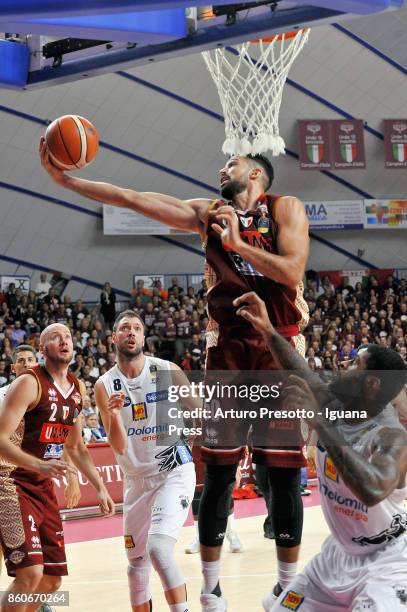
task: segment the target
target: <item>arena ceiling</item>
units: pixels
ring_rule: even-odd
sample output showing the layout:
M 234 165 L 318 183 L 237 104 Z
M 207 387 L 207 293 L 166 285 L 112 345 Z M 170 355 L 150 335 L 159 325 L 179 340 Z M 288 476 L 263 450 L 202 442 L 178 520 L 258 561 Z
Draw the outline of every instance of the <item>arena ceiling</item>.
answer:
M 81 278 L 76 286 L 84 288 L 87 280 L 98 283 L 113 279 L 117 288 L 128 291 L 134 271 L 197 272 L 201 267 L 200 244 L 195 236 L 176 239 L 190 250 L 170 246 L 156 238 L 134 237 L 103 237 L 100 205 L 84 199 L 53 184 L 40 167 L 37 150 L 39 139 L 48 121 L 63 114 L 79 113 L 91 120 L 99 130 L 102 146 L 95 162 L 81 173 L 82 177 L 112 182 L 139 190 L 166 192 L 181 198 L 217 195 L 217 172 L 225 159 L 220 151 L 224 136 L 220 105 L 216 91 L 200 55 L 189 55 L 86 80 L 26 92 L 0 90 L 0 193 L 1 215 L 0 238 L 0 271 L 56 269 Z M 406 118 L 407 98 L 407 6 L 398 11 L 314 28 L 307 45 L 291 70 L 284 94 L 280 117 L 281 132 L 286 142 L 287 154 L 275 160 L 275 191 L 309 200 L 407 196 L 406 171 L 383 169 L 383 118 Z M 367 169 L 319 173 L 299 171 L 296 119 L 344 118 L 362 118 L 365 122 Z M 173 263 L 167 264 L 169 252 Z

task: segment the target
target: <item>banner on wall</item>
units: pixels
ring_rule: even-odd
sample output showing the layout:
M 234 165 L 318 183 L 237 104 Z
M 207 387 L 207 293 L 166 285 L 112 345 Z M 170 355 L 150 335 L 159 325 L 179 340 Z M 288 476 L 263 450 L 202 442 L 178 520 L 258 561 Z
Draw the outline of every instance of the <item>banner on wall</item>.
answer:
M 301 169 L 309 170 L 318 169 L 328 169 L 332 167 L 331 158 L 330 132 L 329 127 L 329 121 L 325 120 L 298 120 L 299 160 Z
M 343 282 L 344 277 L 346 277 L 350 286 L 355 287 L 356 283 L 361 281 L 362 285 L 367 284 L 369 277 L 372 275 L 376 277 L 380 285 L 384 283 L 387 277 L 395 274 L 395 268 L 389 269 L 370 269 L 325 271 L 319 271 L 318 274 L 319 279 L 322 280 L 324 276 L 328 276 L 332 283 L 337 286 Z
M 363 204 L 361 200 L 347 200 L 345 201 L 319 201 L 305 202 L 305 207 L 310 226 L 312 230 L 363 229 Z
M 161 286 L 164 287 L 164 275 L 156 274 L 158 275 L 134 275 L 133 278 L 133 287 L 136 287 L 138 279 L 144 281 L 144 289 L 151 290 L 155 285 L 153 284 L 157 281 L 161 281 Z
M 123 500 L 123 476 L 114 454 L 109 444 L 100 443 L 100 444 L 87 446 L 94 463 L 110 495 L 115 503 L 121 503 Z M 81 472 L 78 472 L 78 477 L 81 495 L 81 497 L 78 508 L 93 507 L 97 507 L 99 504 L 96 492 L 93 487 Z M 66 508 L 64 492 L 67 482 L 65 477 L 53 478 L 54 484 L 54 489 L 60 510 Z
M 390 119 L 388 120 L 384 120 L 384 136 L 385 158 L 385 167 L 390 169 L 397 168 L 407 168 L 407 119 Z
M 21 275 L 2 275 L 0 278 L 0 290 L 3 292 L 7 292 L 9 284 L 14 283 L 16 289 L 20 289 L 24 293 L 28 293 L 30 289 L 30 283 L 31 279 L 29 276 Z
M 188 232 L 171 228 L 154 220 L 130 210 L 103 204 L 103 231 L 104 235 L 164 235 L 181 234 L 186 235 Z
M 366 199 L 364 202 L 364 229 L 407 229 L 407 199 Z
M 364 136 L 363 120 L 355 119 L 350 120 L 330 120 L 333 160 L 333 167 L 336 169 L 360 169 L 366 167 Z

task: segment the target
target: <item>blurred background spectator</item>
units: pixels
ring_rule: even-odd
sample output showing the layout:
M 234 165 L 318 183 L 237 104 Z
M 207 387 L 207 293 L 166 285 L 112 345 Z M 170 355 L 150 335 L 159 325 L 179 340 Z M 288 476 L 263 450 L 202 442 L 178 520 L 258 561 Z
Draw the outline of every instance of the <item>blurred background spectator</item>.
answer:
M 115 317 L 116 309 L 116 296 L 110 284 L 111 283 L 106 282 L 101 293 L 100 300 L 100 311 L 103 317 L 106 324 L 111 327 Z
M 320 279 L 315 273 L 309 272 L 305 282 L 305 297 L 310 310 L 310 322 L 304 333 L 307 344 L 306 357 L 309 367 L 328 380 L 337 370 L 345 370 L 351 365 L 359 347 L 371 342 L 392 347 L 407 361 L 407 280 L 388 275 L 382 282 L 373 274 L 353 286 L 347 276 L 323 274 Z M 38 349 L 41 330 L 52 322 L 65 323 L 73 333 L 74 355 L 70 368 L 86 385 L 88 396 L 83 413 L 88 420 L 84 425 L 87 438 L 93 429 L 91 436 L 98 441 L 105 438 L 94 399 L 93 386 L 98 377 L 115 364 L 115 354 L 112 339 L 112 326 L 116 312 L 116 296 L 109 283 L 104 285 L 99 304 L 85 304 L 79 299 L 73 303 L 67 294 L 61 298 L 47 280 L 46 274 L 42 274 L 35 289 L 23 294 L 12 282 L 0 297 L 0 387 L 11 382 L 11 355 L 14 347 L 22 343 L 28 343 Z M 140 278 L 131 293 L 130 306 L 144 318 L 147 353 L 176 362 L 186 370 L 203 370 L 206 356 L 205 331 L 208 320 L 207 316 L 206 281 L 202 281 L 196 290 L 190 285 L 182 286 L 180 279 L 173 276 L 167 290 L 158 279 L 148 289 Z M 127 308 L 129 304 L 123 304 L 120 308 Z

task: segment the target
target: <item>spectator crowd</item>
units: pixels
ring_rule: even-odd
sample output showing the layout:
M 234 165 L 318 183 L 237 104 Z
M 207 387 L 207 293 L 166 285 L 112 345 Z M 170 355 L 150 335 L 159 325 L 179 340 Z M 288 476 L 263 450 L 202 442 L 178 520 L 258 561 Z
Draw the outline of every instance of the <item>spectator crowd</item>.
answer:
M 311 369 L 320 370 L 323 377 L 334 371 L 348 368 L 360 347 L 372 343 L 394 348 L 407 362 L 407 279 L 399 280 L 390 275 L 381 284 L 374 274 L 352 286 L 347 277 L 341 277 L 341 283 L 334 285 L 329 275 L 321 277 L 309 272 L 305 281 L 305 296 L 310 312 L 310 320 L 305 332 L 307 343 L 306 358 Z M 98 414 L 93 391 L 96 379 L 115 364 L 115 354 L 112 339 L 112 329 L 116 308 L 116 296 L 109 283 L 105 283 L 98 304 L 87 305 L 80 300 L 73 302 L 66 293 L 61 298 L 43 273 L 37 287 L 25 294 L 11 282 L 4 294 L 0 292 L 0 387 L 7 384 L 12 380 L 11 367 L 13 349 L 20 344 L 29 344 L 38 350 L 40 333 L 49 323 L 58 322 L 67 325 L 73 333 L 74 354 L 71 370 L 87 386 L 88 400 L 84 410 L 84 436 L 87 442 L 105 441 L 106 434 L 96 418 Z M 199 288 L 182 287 L 177 277 L 173 277 L 168 288 L 163 287 L 160 281 L 156 281 L 152 288 L 146 288 L 140 279 L 131 293 L 130 306 L 144 319 L 146 338 L 146 353 L 176 362 L 185 370 L 202 370 L 205 362 L 205 332 L 208 321 L 207 312 L 206 285 L 204 279 Z

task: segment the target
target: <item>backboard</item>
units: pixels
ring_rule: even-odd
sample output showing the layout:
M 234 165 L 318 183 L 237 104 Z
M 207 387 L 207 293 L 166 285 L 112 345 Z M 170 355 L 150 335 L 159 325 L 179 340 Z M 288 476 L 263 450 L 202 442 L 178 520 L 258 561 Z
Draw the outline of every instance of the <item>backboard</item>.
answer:
M 264 0 L 240 3 L 235 0 L 223 0 L 221 5 L 208 6 L 204 0 L 195 0 L 194 7 L 190 7 L 191 0 L 117 0 L 113 3 L 107 3 L 103 0 L 71 0 L 68 6 L 64 0 L 3 0 L 0 4 L 0 28 L 3 38 L 0 42 L 0 87 L 30 89 L 86 78 L 191 53 L 195 53 L 220 46 L 233 45 L 255 38 L 261 38 L 306 26 L 310 27 L 385 11 L 396 10 L 404 4 L 403 0 L 309 0 L 307 4 L 285 0 Z

